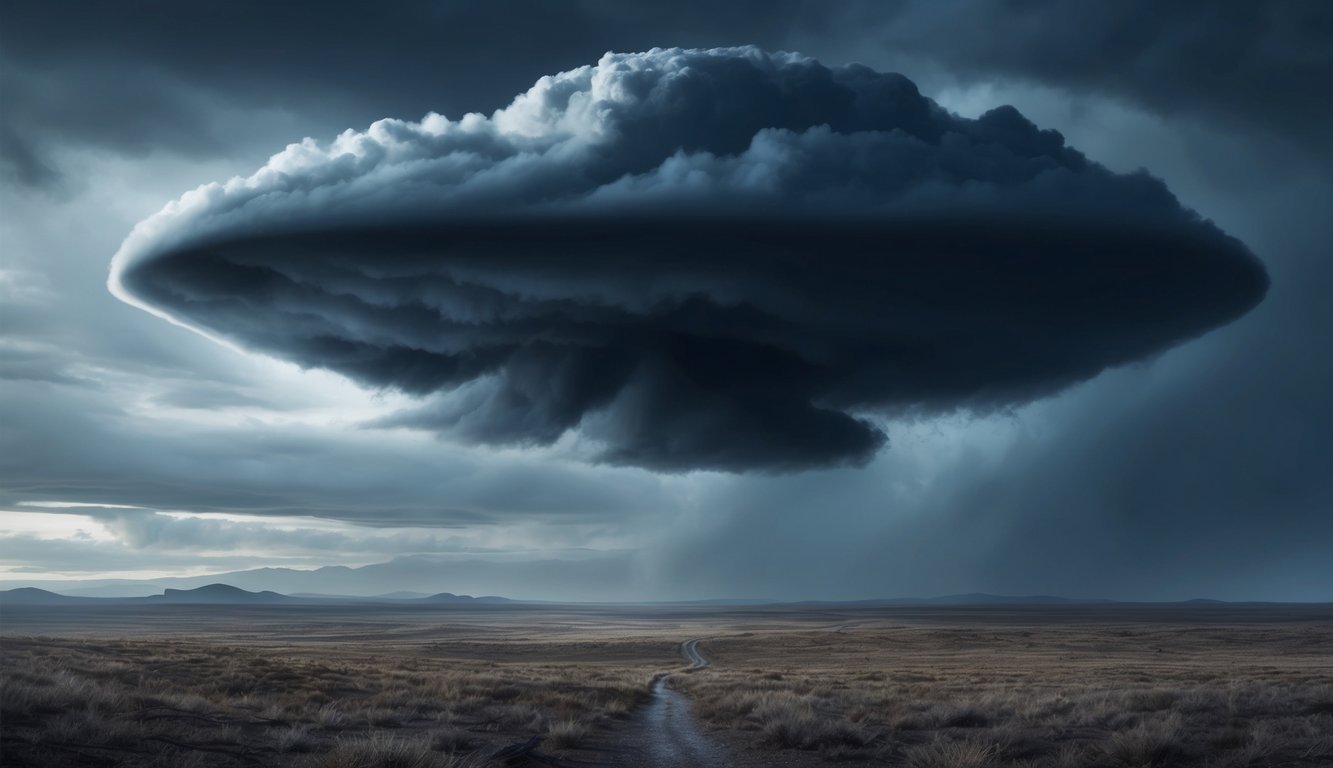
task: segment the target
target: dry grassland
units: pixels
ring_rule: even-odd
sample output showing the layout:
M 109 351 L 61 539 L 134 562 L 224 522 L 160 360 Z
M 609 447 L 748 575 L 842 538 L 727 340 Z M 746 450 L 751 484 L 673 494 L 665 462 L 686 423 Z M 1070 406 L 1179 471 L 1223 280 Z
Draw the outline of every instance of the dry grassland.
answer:
M 703 645 L 715 665 L 704 673 L 677 677 L 677 686 L 696 701 L 695 713 L 716 727 L 741 734 L 741 744 L 819 751 L 829 757 L 925 768 L 988 768 L 992 766 L 1074 767 L 1333 765 L 1333 627 L 1322 625 L 1257 626 L 1077 625 L 861 628 L 716 637 Z
M 265 648 L 170 640 L 108 641 L 4 638 L 0 702 L 0 755 L 5 765 L 61 766 L 102 765 L 144 766 L 305 765 L 332 768 L 399 766 L 414 768 L 483 765 L 482 748 L 521 741 L 534 734 L 547 734 L 547 749 L 579 748 L 594 725 L 625 717 L 646 698 L 650 674 L 640 668 L 578 663 L 498 663 L 392 652 L 370 658 L 363 653 L 288 654 Z
M 968 612 L 947 610 L 591 609 L 454 612 L 212 609 L 207 611 L 6 613 L 0 638 L 0 762 L 7 766 L 306 766 L 310 768 L 442 768 L 485 765 L 493 748 L 542 734 L 544 751 L 568 765 L 637 765 L 626 733 L 654 673 L 682 666 L 677 643 L 698 636 L 712 668 L 672 676 L 673 685 L 693 699 L 695 713 L 744 765 L 868 764 L 933 768 L 1205 766 L 1333 766 L 1333 625 L 1327 610 L 1304 616 L 1199 613 L 1183 623 L 1178 615 L 1072 614 L 1055 611 Z

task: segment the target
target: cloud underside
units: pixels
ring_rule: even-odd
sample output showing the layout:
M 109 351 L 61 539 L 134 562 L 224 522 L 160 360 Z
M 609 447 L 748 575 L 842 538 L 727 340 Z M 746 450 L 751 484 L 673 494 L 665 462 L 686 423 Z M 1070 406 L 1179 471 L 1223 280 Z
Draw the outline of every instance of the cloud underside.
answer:
M 1220 239 L 1187 239 L 1158 233 L 954 222 L 910 224 L 680 220 L 555 220 L 364 229 L 247 239 L 173 253 L 125 276 L 134 293 L 156 305 L 180 310 L 192 323 L 302 365 L 335 370 L 370 386 L 399 388 L 416 394 L 449 393 L 387 423 L 445 431 L 486 443 L 551 443 L 573 428 L 601 443 L 606 461 L 670 469 L 792 467 L 866 459 L 884 440 L 877 428 L 848 412 L 967 407 L 984 410 L 1046 395 L 1114 364 L 1135 360 L 1232 318 L 1255 301 L 1256 269 L 1245 250 Z
M 490 117 L 380 122 L 365 134 L 346 133 L 330 146 L 295 144 L 250 178 L 199 189 L 140 226 L 117 255 L 111 286 L 122 296 L 216 336 L 311 367 L 332 369 L 371 387 L 388 387 L 423 396 L 421 405 L 378 424 L 432 430 L 487 445 L 546 445 L 572 433 L 587 441 L 600 461 L 662 469 L 784 470 L 865 461 L 886 441 L 875 414 L 991 409 L 1029 402 L 1119 364 L 1143 358 L 1241 315 L 1261 299 L 1268 280 L 1246 248 L 1179 205 L 1161 183 L 1145 175 L 1113 175 L 1006 107 L 972 121 L 947 114 L 903 78 L 744 49 L 609 55 L 595 66 L 548 78 Z

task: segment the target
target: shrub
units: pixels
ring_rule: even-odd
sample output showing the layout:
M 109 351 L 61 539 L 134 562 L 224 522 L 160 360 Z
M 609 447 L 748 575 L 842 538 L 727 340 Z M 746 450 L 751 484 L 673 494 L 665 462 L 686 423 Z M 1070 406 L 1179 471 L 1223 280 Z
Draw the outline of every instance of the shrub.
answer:
M 317 757 L 313 765 L 319 768 L 439 768 L 441 761 L 423 740 L 409 740 L 402 738 L 376 734 L 369 737 L 345 740 L 340 740 L 332 750 Z
M 984 744 L 978 741 L 969 740 L 961 741 L 949 741 L 942 739 L 937 739 L 929 744 L 909 748 L 905 752 L 905 765 L 909 768 L 990 768 L 996 764 L 997 746 L 993 744 Z
M 573 748 L 580 745 L 588 733 L 587 726 L 577 721 L 566 719 L 552 724 L 548 730 L 548 737 L 554 746 L 565 748 Z

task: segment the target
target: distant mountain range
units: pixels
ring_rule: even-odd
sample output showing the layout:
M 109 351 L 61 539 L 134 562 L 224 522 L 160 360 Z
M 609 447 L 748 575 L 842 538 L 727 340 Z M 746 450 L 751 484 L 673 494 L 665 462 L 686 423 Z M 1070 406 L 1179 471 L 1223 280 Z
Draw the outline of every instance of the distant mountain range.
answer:
M 95 597 L 63 594 L 39 588 L 24 587 L 0 591 L 0 606 L 47 606 L 182 605 L 382 605 L 425 606 L 429 605 L 472 606 L 521 605 L 525 602 L 497 596 L 475 597 L 444 592 L 431 595 L 403 591 L 371 596 L 351 596 L 309 593 L 286 595 L 271 591 L 248 591 L 225 583 L 214 583 L 191 589 L 166 588 L 161 594 L 129 597 Z M 833 607 L 987 606 L 1128 605 L 1141 604 L 1102 599 L 1079 599 L 1045 595 L 1007 596 L 982 593 L 969 593 L 925 598 L 895 598 L 847 601 L 803 601 L 789 602 L 765 600 L 724 599 L 643 603 L 657 605 L 708 607 L 821 606 Z M 1181 606 L 1234 605 L 1240 604 L 1210 599 L 1195 599 L 1157 604 Z
M 294 599 L 272 591 L 250 592 L 226 584 L 216 583 L 193 589 L 165 589 L 161 596 L 152 596 L 141 598 L 127 598 L 154 602 L 175 603 L 207 603 L 212 604 L 265 603 L 280 603 L 289 602 Z
M 0 581 L 0 604 L 16 604 L 51 593 L 69 598 L 140 598 L 163 602 L 295 602 L 348 601 L 416 604 L 427 600 L 442 603 L 533 602 L 570 603 L 589 602 L 581 596 L 595 595 L 601 603 L 734 607 L 792 604 L 798 605 L 903 606 L 1105 605 L 1118 601 L 1043 595 L 1006 596 L 979 592 L 931 597 L 906 597 L 853 600 L 783 600 L 734 598 L 666 601 L 645 601 L 636 599 L 659 585 L 626 575 L 635 572 L 633 552 L 591 553 L 573 552 L 559 558 L 529 560 L 518 557 L 463 555 L 411 555 L 364 566 L 328 566 L 314 569 L 262 568 L 198 576 L 132 580 L 128 579 L 51 581 L 22 580 Z M 1220 601 L 1197 599 L 1173 603 L 1179 605 L 1227 604 Z M 511 596 L 473 598 L 463 593 Z M 268 596 L 252 600 L 250 593 Z M 228 593 L 214 585 L 236 590 Z
M 436 605 L 495 605 L 512 603 L 507 598 L 492 596 L 476 597 L 446 593 L 413 597 L 380 596 L 376 597 L 358 597 L 323 595 L 285 595 L 270 591 L 251 592 L 224 583 L 215 583 L 192 589 L 166 589 L 159 595 L 128 597 L 94 597 L 65 595 L 43 589 L 27 587 L 0 591 L 0 606 L 123 605 L 170 604 L 194 605 L 203 604 L 226 605 L 303 604 L 307 605 L 330 604 L 385 603 Z
M 444 592 L 520 595 L 526 598 L 557 599 L 570 594 L 606 594 L 607 586 L 621 586 L 629 595 L 634 586 L 625 584 L 628 556 L 619 555 L 582 558 L 527 560 L 462 556 L 411 555 L 398 557 L 386 562 L 354 567 L 330 566 L 307 570 L 288 568 L 261 568 L 197 576 L 144 579 L 102 579 L 59 581 L 14 580 L 0 583 L 0 589 L 11 587 L 36 587 L 68 595 L 92 597 L 131 597 L 162 594 L 165 589 L 193 589 L 218 582 L 253 591 L 269 590 L 291 596 L 355 596 L 411 599 Z
M 97 604 L 102 601 L 97 598 L 79 597 L 60 594 L 43 589 L 25 587 L 0 591 L 0 606 Z

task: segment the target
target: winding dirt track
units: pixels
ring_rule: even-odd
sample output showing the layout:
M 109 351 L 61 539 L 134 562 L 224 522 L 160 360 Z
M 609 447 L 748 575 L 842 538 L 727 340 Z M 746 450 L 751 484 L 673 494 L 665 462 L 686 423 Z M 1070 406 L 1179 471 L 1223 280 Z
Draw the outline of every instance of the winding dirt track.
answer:
M 633 727 L 638 755 L 634 765 L 646 768 L 725 768 L 731 765 L 730 754 L 726 747 L 701 729 L 692 714 L 689 700 L 682 694 L 669 687 L 667 683 L 669 675 L 663 674 L 654 680 L 651 688 L 652 700 L 637 717 Z M 710 664 L 699 650 L 699 639 L 687 641 L 681 645 L 681 653 L 692 669 L 704 669 Z
M 700 640 L 696 639 L 692 639 L 683 643 L 681 647 L 681 651 L 686 660 L 690 662 L 692 669 L 700 669 L 709 667 L 710 663 L 702 654 L 698 649 Z

